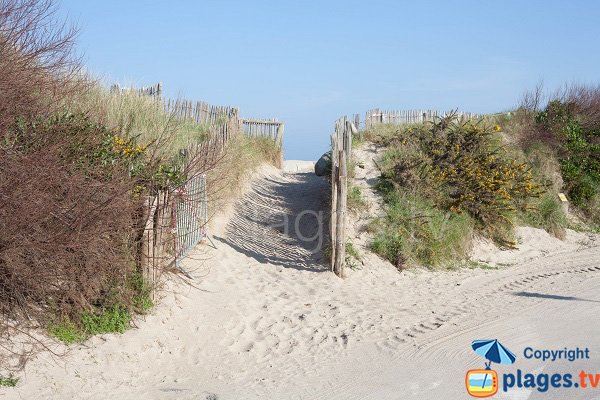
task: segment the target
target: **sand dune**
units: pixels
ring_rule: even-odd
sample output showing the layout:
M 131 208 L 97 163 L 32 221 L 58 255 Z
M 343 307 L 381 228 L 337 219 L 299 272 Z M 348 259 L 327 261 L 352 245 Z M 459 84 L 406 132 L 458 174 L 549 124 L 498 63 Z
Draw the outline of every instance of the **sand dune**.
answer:
M 584 367 L 600 372 L 600 250 L 598 238 L 569 231 L 565 242 L 550 238 L 539 230 L 519 229 L 523 244 L 521 250 L 507 253 L 481 242 L 473 254 L 497 268 L 431 272 L 424 270 L 397 272 L 392 266 L 373 255 L 365 254 L 364 265 L 342 281 L 329 272 L 318 251 L 319 212 L 325 209 L 327 182 L 308 172 L 285 173 L 266 168 L 227 217 L 212 230 L 216 249 L 201 245 L 185 263 L 194 276 L 193 288 L 174 278 L 167 282 L 163 300 L 150 316 L 137 322 L 138 327 L 120 335 L 104 335 L 72 349 L 66 357 L 54 360 L 44 353 L 29 364 L 17 388 L 4 391 L 4 398 L 43 399 L 389 399 L 419 398 L 464 399 L 464 371 L 483 365 L 469 347 L 471 340 L 496 337 L 505 339 L 509 347 L 586 345 L 596 356 Z M 542 398 L 537 392 L 515 391 L 505 398 Z M 566 398 L 590 398 L 590 393 L 570 392 Z M 539 364 L 523 363 L 523 368 L 539 368 Z

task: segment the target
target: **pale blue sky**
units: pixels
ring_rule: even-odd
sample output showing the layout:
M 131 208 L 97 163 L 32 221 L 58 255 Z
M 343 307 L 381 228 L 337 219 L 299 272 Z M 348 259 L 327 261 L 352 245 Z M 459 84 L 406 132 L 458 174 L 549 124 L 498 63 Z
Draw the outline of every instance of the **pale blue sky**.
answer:
M 373 107 L 396 109 L 423 108 L 446 110 L 455 108 L 482 113 L 506 110 L 517 104 L 522 93 L 543 79 L 546 86 L 554 88 L 566 82 L 600 83 L 600 1 L 366 1 L 172 1 L 57 0 L 60 11 L 81 28 L 77 46 L 90 72 L 106 81 L 148 85 L 162 80 L 166 96 L 208 101 L 212 104 L 240 106 L 242 116 L 261 118 L 277 117 L 286 122 L 285 155 L 287 159 L 316 159 L 329 147 L 329 137 L 335 120 L 343 114 L 362 113 Z

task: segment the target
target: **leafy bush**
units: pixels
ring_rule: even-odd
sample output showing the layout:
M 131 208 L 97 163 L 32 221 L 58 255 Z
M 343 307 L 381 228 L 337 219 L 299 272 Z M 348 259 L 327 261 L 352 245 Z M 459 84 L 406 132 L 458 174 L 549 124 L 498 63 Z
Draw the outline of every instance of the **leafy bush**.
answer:
M 568 195 L 570 202 L 595 224 L 600 223 L 600 215 L 597 211 L 600 207 L 598 202 L 600 191 L 600 87 L 582 86 L 568 86 L 552 95 L 543 110 L 540 106 L 542 102 L 541 88 L 537 88 L 534 93 L 524 96 L 530 99 L 535 98 L 535 101 L 524 102 L 519 111 L 523 123 L 514 130 L 518 136 L 521 144 L 527 153 L 536 153 L 531 150 L 542 147 L 550 149 L 544 156 L 548 159 L 557 160 L 562 178 L 561 186 L 552 189 L 556 191 L 562 190 Z
M 389 140 L 389 148 L 382 159 L 383 178 L 388 180 L 399 190 L 407 190 L 412 187 L 424 198 L 428 199 L 439 209 L 457 214 L 466 213 L 475 221 L 478 229 L 493 238 L 502 241 L 510 227 L 516 211 L 525 207 L 528 200 L 541 194 L 543 189 L 535 182 L 529 166 L 510 158 L 493 128 L 486 127 L 473 121 L 461 122 L 452 115 L 431 124 L 410 128 Z

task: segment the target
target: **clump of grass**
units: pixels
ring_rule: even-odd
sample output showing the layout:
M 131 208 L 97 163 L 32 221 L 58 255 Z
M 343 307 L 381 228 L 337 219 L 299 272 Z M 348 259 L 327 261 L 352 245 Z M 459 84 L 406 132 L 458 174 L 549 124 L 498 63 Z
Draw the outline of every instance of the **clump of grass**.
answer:
M 347 205 L 350 210 L 357 212 L 365 210 L 367 207 L 367 203 L 362 194 L 361 188 L 355 185 L 351 185 L 348 191 L 347 200 Z
M 359 264 L 361 261 L 361 257 L 353 243 L 351 241 L 347 241 L 346 246 L 345 265 L 355 270 L 359 268 Z
M 143 314 L 150 310 L 153 306 L 151 287 L 143 278 L 142 273 L 134 273 L 127 280 L 127 289 L 131 303 L 127 306 L 116 302 L 112 305 L 98 307 L 92 310 L 86 311 L 76 316 L 57 318 L 49 324 L 48 329 L 49 334 L 66 344 L 82 342 L 93 335 L 107 333 L 124 333 L 130 326 L 134 314 Z M 123 289 L 115 288 L 108 293 L 103 301 L 108 303 L 119 298 L 118 292 Z
M 362 146 L 365 141 L 365 138 L 364 131 L 359 131 L 357 132 L 352 134 L 352 148 L 358 148 Z
M 198 124 L 190 119 L 185 120 L 174 117 L 165 111 L 163 103 L 154 97 L 142 95 L 134 91 L 117 92 L 108 90 L 98 85 L 92 85 L 88 90 L 82 91 L 76 95 L 66 100 L 65 108 L 75 112 L 85 113 L 100 123 L 114 130 L 119 134 L 127 138 L 134 138 L 140 143 L 157 143 L 156 150 L 161 157 L 172 157 L 177 155 L 181 149 L 187 148 L 191 144 L 199 143 L 206 139 L 209 131 L 209 124 Z
M 0 377 L 0 387 L 15 387 L 17 384 L 19 380 L 19 378 L 16 378 L 11 375 L 7 377 L 1 376 Z
M 88 335 L 92 335 L 106 333 L 124 333 L 129 326 L 131 319 L 131 314 L 127 308 L 119 305 L 115 305 L 103 310 L 99 313 L 84 313 L 81 317 L 82 330 Z
M 373 251 L 392 262 L 400 271 L 412 265 L 423 265 L 429 267 L 433 267 L 464 258 L 468 250 L 473 230 L 473 221 L 465 214 L 457 214 L 443 211 L 435 207 L 432 202 L 415 195 L 392 190 L 385 197 L 387 205 L 387 212 L 385 217 L 373 221 L 370 228 L 375 235 L 371 246 Z
M 56 323 L 52 322 L 48 328 L 49 334 L 62 342 L 66 344 L 71 344 L 81 342 L 85 340 L 86 336 L 82 329 L 77 325 L 71 321 L 68 318 Z
M 560 239 L 564 239 L 566 233 L 565 229 L 568 225 L 568 221 L 558 198 L 553 193 L 546 193 L 538 199 L 536 199 L 524 213 L 522 218 L 526 224 L 544 229 L 548 232 Z
M 131 318 L 131 314 L 127 308 L 123 306 L 115 305 L 97 312 L 88 312 L 81 314 L 80 320 L 76 323 L 66 318 L 57 323 L 52 323 L 48 330 L 51 335 L 66 344 L 71 344 L 81 342 L 93 335 L 107 333 L 124 333 L 126 329 L 130 326 Z

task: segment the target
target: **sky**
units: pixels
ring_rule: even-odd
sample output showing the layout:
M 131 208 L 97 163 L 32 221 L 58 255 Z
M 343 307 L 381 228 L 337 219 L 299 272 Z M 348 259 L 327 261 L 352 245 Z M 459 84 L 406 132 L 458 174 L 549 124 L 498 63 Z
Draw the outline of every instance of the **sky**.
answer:
M 77 50 L 89 71 L 104 82 L 141 86 L 162 82 L 166 97 L 207 101 L 211 104 L 239 106 L 243 118 L 277 118 L 285 123 L 285 159 L 315 160 L 328 149 L 335 120 L 342 115 L 361 114 L 361 121 L 367 109 L 434 109 L 442 111 L 453 109 L 481 113 L 506 111 L 517 105 L 523 93 L 543 81 L 546 88 L 554 89 L 566 83 L 600 83 L 600 1 L 485 1 L 364 1 L 345 0 L 295 1 L 227 1 L 57 0 L 60 15 L 79 27 Z

